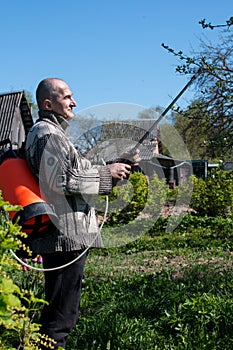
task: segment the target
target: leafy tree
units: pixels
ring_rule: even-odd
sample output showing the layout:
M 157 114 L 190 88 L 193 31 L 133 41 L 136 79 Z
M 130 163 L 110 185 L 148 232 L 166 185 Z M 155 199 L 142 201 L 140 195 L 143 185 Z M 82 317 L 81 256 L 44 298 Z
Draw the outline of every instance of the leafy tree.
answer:
M 178 131 L 184 142 L 187 146 L 190 153 L 191 159 L 206 159 L 208 151 L 208 146 L 209 140 L 208 135 L 205 131 L 208 126 L 209 126 L 208 119 L 203 116 L 202 110 L 199 110 L 198 105 L 198 101 L 194 101 L 190 106 L 188 106 L 187 110 L 182 113 L 177 113 L 174 118 L 175 127 Z
M 138 114 L 138 117 L 141 119 L 152 119 L 156 120 L 158 117 L 159 119 L 159 117 L 162 112 L 162 108 L 158 106 L 157 107 L 149 108 L 144 110 Z
M 205 20 L 198 22 L 202 25 L 203 29 L 208 28 L 212 30 L 218 28 L 220 31 L 218 44 L 213 44 L 209 41 L 200 39 L 200 50 L 196 52 L 194 51 L 191 56 L 187 56 L 181 51 L 176 52 L 164 44 L 162 46 L 181 60 L 181 65 L 178 65 L 176 69 L 180 74 L 189 74 L 200 68 L 202 69 L 201 73 L 196 80 L 196 103 L 193 104 L 185 111 L 178 109 L 180 119 L 182 115 L 185 118 L 189 117 L 189 123 L 184 123 L 182 131 L 189 130 L 194 130 L 193 125 L 201 120 L 202 138 L 204 133 L 207 137 L 199 143 L 205 141 L 205 150 L 206 156 L 210 159 L 215 159 L 219 157 L 225 160 L 232 160 L 233 138 L 233 49 L 233 37 L 232 32 L 233 16 L 224 24 L 215 26 L 210 23 L 206 24 Z M 179 123 L 180 128 L 182 123 Z
M 38 109 L 37 104 L 36 104 L 32 95 L 29 91 L 25 91 L 25 95 L 28 103 L 31 109 L 32 116 L 35 121 L 38 117 Z

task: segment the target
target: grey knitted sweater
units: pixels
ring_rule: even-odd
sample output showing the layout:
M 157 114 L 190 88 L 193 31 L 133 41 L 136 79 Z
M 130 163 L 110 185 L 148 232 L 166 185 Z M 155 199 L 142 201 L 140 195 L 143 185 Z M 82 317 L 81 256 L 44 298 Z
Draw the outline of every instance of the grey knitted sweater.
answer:
M 92 247 L 101 247 L 102 243 L 93 202 L 93 196 L 98 195 L 109 194 L 112 190 L 112 177 L 108 167 L 104 166 L 92 166 L 89 160 L 81 156 L 66 136 L 65 131 L 69 124 L 63 117 L 56 114 L 45 111 L 39 111 L 39 118 L 28 133 L 26 143 L 26 156 L 29 167 L 38 180 L 41 190 L 49 203 L 53 205 L 55 211 L 58 217 L 58 222 L 52 230 L 40 238 L 33 239 L 30 244 L 32 251 L 37 254 L 50 253 L 61 251 L 70 251 L 84 249 L 88 247 L 93 242 Z

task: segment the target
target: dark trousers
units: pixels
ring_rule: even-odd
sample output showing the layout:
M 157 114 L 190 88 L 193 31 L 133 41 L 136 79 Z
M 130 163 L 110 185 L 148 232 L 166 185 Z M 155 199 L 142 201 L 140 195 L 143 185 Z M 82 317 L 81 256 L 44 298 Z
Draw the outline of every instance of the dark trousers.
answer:
M 53 271 L 45 272 L 45 298 L 48 303 L 42 311 L 40 322 L 41 326 L 41 333 L 45 334 L 56 341 L 55 350 L 60 346 L 65 348 L 67 338 L 72 329 L 76 324 L 79 312 L 82 281 L 85 263 L 87 254 L 85 254 L 74 263 L 65 268 Z M 77 251 L 73 252 L 62 252 L 51 254 L 47 254 L 43 255 L 43 262 L 44 268 L 51 268 L 63 265 L 74 259 L 82 253 L 81 251 Z

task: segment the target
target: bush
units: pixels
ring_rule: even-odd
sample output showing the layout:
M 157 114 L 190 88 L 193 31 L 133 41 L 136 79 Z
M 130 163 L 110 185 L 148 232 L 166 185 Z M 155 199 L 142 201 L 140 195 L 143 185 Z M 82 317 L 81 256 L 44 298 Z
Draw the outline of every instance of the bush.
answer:
M 124 224 L 135 219 L 145 206 L 147 201 L 148 191 L 148 185 L 146 177 L 142 173 L 136 172 L 137 173 L 130 174 L 129 181 L 123 184 L 119 183 L 119 185 L 113 188 L 113 191 L 109 198 L 110 203 L 109 208 L 110 215 L 109 215 L 107 220 L 106 225 L 111 226 L 117 225 Z
M 20 227 L 11 223 L 9 219 L 8 212 L 16 209 L 8 203 L 4 201 L 0 193 L 0 279 L 0 348 L 3 350 L 8 349 L 12 350 L 16 349 L 31 350 L 37 350 L 41 349 L 41 344 L 46 343 L 52 346 L 53 341 L 39 334 L 39 324 L 33 323 L 33 318 L 38 307 L 46 302 L 44 300 L 36 298 L 30 290 L 23 289 L 12 280 L 11 276 L 15 274 L 16 269 L 19 271 L 21 267 L 12 260 L 8 250 L 24 249 L 20 239 L 25 235 L 20 231 Z
M 191 202 L 190 204 L 193 209 L 197 211 L 198 215 L 203 216 L 225 216 L 232 215 L 233 211 L 233 190 L 232 192 L 233 184 L 233 171 L 226 171 L 219 169 L 217 169 L 210 178 L 209 176 L 206 180 L 193 176 L 193 192 Z
M 149 181 L 142 173 L 136 172 L 137 173 L 130 174 L 129 181 L 121 183 L 117 186 L 113 188 L 113 192 L 109 197 L 109 206 L 108 217 L 105 225 L 110 227 L 123 225 L 133 221 L 136 217 L 137 219 L 142 213 L 144 217 L 157 217 L 159 216 L 164 203 L 170 194 L 168 185 L 166 185 L 165 180 L 160 180 L 156 173 Z M 97 198 L 96 203 L 98 208 L 100 205 Z

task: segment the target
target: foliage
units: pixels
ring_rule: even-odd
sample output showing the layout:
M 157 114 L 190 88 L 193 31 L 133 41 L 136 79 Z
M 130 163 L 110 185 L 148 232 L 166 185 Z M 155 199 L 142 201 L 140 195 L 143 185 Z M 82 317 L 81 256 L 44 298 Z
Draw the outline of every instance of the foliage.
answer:
M 226 217 L 232 215 L 233 201 L 233 195 L 232 191 L 233 185 L 233 172 L 222 170 L 219 166 L 208 178 L 204 180 L 195 176 L 191 176 L 178 187 L 172 189 L 166 184 L 165 179 L 159 179 L 156 173 L 148 180 L 140 173 L 135 173 L 130 175 L 129 182 L 115 187 L 110 197 L 109 215 L 106 224 L 108 227 L 119 226 L 125 224 L 141 217 L 146 217 L 146 222 L 143 224 L 150 227 L 155 225 L 150 222 L 156 219 L 155 226 L 161 224 L 160 214 L 163 206 L 166 200 L 174 202 L 176 206 L 191 207 L 196 216 L 201 216 L 216 217 L 221 216 Z M 170 224 L 175 224 L 175 220 L 180 221 L 179 217 L 175 216 L 174 218 L 169 218 Z M 166 227 L 164 219 L 162 226 Z
M 188 106 L 186 111 L 183 111 L 183 113 L 179 113 L 173 114 L 175 128 L 179 131 L 180 135 L 187 146 L 189 150 L 191 160 L 192 159 L 206 159 L 208 151 L 208 145 L 209 143 L 208 138 L 208 134 L 206 134 L 206 129 L 210 126 L 208 118 L 206 118 L 205 113 L 199 106 L 199 101 L 194 101 Z
M 230 350 L 232 346 L 231 328 L 232 322 L 232 264 L 231 260 L 233 217 L 209 217 L 189 214 L 185 216 L 173 233 L 165 233 L 168 220 L 160 217 L 147 235 L 122 247 L 90 251 L 83 283 L 81 313 L 79 321 L 68 340 L 67 350 L 79 349 L 84 350 L 124 350 L 171 349 L 175 350 L 192 349 Z M 39 349 L 37 331 L 27 328 L 28 323 L 35 311 L 35 303 L 37 299 L 23 289 L 32 284 L 37 295 L 41 293 L 39 285 L 41 281 L 38 277 L 32 281 L 33 276 L 28 270 L 25 279 L 19 278 L 20 271 L 11 271 L 19 283 L 3 286 L 6 292 L 10 286 L 11 293 L 17 298 L 17 313 L 22 308 L 24 313 L 20 319 L 25 320 L 23 336 L 31 332 L 35 335 L 35 343 L 28 348 Z M 7 329 L 2 323 L 0 336 L 2 349 L 15 349 L 19 342 L 18 333 L 22 326 L 17 324 L 17 329 Z M 162 198 L 169 193 L 171 199 L 177 197 L 177 189 L 168 191 L 164 182 L 155 177 L 145 198 L 150 204 L 150 195 L 157 191 Z M 216 180 L 222 184 L 219 186 L 214 182 L 217 190 L 225 187 L 230 173 L 217 170 L 221 173 L 208 181 Z M 26 305 L 30 310 L 28 317 L 24 317 Z M 135 179 L 141 178 L 143 174 L 133 174 Z M 122 195 L 128 196 L 124 190 Z M 142 195 L 140 187 L 138 194 Z M 173 219 L 179 221 L 179 216 Z M 28 341 L 33 342 L 33 336 Z M 184 185 L 183 192 L 187 190 Z
M 142 173 L 137 172 L 130 174 L 129 181 L 123 183 L 119 183 L 119 185 L 114 187 L 113 191 L 109 198 L 110 198 L 110 204 L 109 210 L 110 214 L 107 220 L 107 225 L 112 226 L 116 224 L 118 225 L 130 221 L 134 220 L 141 211 L 145 207 L 147 199 L 148 191 L 148 186 L 146 177 Z M 114 202 L 117 202 L 117 207 L 115 206 Z M 112 201 L 113 205 L 111 205 Z
M 14 276 L 16 270 L 19 270 L 20 266 L 13 261 L 9 254 L 9 249 L 15 250 L 20 249 L 25 249 L 20 239 L 25 236 L 20 230 L 20 227 L 12 224 L 7 213 L 15 209 L 15 207 L 4 201 L 0 195 L 0 207 L 1 211 L 0 216 L 0 270 L 1 271 L 0 278 L 0 348 L 4 350 L 8 349 L 12 350 L 19 349 L 29 350 L 33 349 L 37 350 L 41 349 L 41 345 L 47 343 L 52 349 L 52 340 L 39 334 L 39 324 L 33 322 L 36 312 L 39 307 L 38 305 L 46 303 L 42 299 L 38 299 L 30 290 L 23 289 L 13 281 L 12 276 Z M 23 278 L 21 276 L 18 282 Z
M 229 20 L 227 20 L 225 24 L 215 25 L 214 25 L 211 23 L 206 23 L 206 19 L 201 20 L 199 23 L 202 25 L 203 29 L 208 28 L 212 30 L 215 28 L 223 27 L 226 28 L 230 29 L 228 28 L 233 25 L 233 17 L 230 17 Z
M 154 251 L 162 249 L 167 250 L 175 248 L 173 247 L 182 248 L 191 247 L 197 249 L 202 249 L 203 245 L 206 249 L 208 248 L 219 247 L 220 244 L 225 249 L 231 249 L 232 245 L 231 241 L 233 237 L 233 216 L 227 218 L 215 217 L 199 217 L 188 214 L 180 221 L 180 217 L 174 216 L 173 220 L 178 220 L 178 224 L 172 233 L 167 232 L 168 218 L 164 218 L 160 217 L 156 222 L 153 227 L 150 228 L 145 236 L 140 237 L 139 239 L 121 247 L 121 252 L 125 252 L 126 254 L 130 254 L 145 250 Z
M 232 215 L 233 205 L 233 194 L 232 190 L 233 186 L 233 171 L 225 171 L 218 168 L 212 175 L 205 180 L 199 178 L 193 177 L 194 184 L 194 188 L 191 202 L 190 204 L 193 209 L 197 211 L 198 215 L 203 216 L 223 216 Z
M 157 106 L 158 107 L 148 108 L 150 109 L 145 109 L 141 112 L 138 113 L 138 118 L 143 119 L 150 119 L 154 120 L 158 119 L 163 111 L 161 107 Z
M 143 237 L 128 246 L 128 253 L 124 247 L 109 249 L 105 252 L 97 250 L 90 252 L 83 285 L 83 291 L 80 320 L 69 339 L 66 349 L 70 350 L 77 347 L 81 350 L 124 349 L 130 350 L 167 349 L 200 349 L 231 350 L 233 343 L 231 333 L 233 318 L 232 310 L 233 306 L 232 291 L 233 281 L 231 271 L 232 267 L 231 254 L 228 250 L 223 251 L 221 238 L 215 248 L 209 234 L 209 229 L 202 233 L 204 239 L 194 241 L 196 236 L 196 229 L 185 235 L 177 229 L 175 234 L 157 235 L 150 239 Z M 179 239 L 187 242 L 183 245 L 179 245 Z M 229 242 L 232 250 L 232 243 L 229 237 Z M 159 244 L 161 238 L 163 245 Z
M 166 183 L 165 179 L 159 179 L 157 174 L 155 174 L 149 179 L 139 172 L 130 174 L 129 181 L 119 185 L 114 188 L 112 193 L 109 197 L 109 214 L 105 226 L 110 227 L 119 226 L 119 227 L 135 220 L 142 216 L 153 220 L 159 216 L 165 200 L 172 196 L 171 192 L 176 192 L 175 190 L 171 191 Z
M 177 66 L 178 73 L 188 74 L 202 67 L 202 73 L 196 80 L 197 89 L 196 98 L 196 103 L 189 106 L 186 111 L 182 111 L 178 108 L 179 116 L 178 114 L 179 121 L 182 117 L 187 120 L 184 124 L 179 122 L 176 126 L 180 128 L 179 132 L 187 134 L 187 130 L 195 130 L 194 125 L 195 121 L 198 122 L 198 127 L 201 132 L 201 138 L 198 142 L 199 145 L 204 147 L 206 151 L 205 157 L 212 159 L 221 158 L 225 157 L 225 160 L 232 158 L 232 150 L 233 144 L 232 140 L 233 128 L 232 110 L 233 106 L 232 101 L 233 87 L 232 83 L 233 79 L 232 74 L 233 70 L 232 51 L 232 43 L 233 39 L 232 32 L 232 17 L 223 26 L 218 44 L 214 45 L 209 41 L 200 39 L 200 48 L 198 52 L 193 52 L 191 56 L 184 54 L 181 50 L 176 52 L 163 43 L 163 47 L 179 59 L 181 64 Z M 221 27 L 208 24 L 204 20 L 200 22 L 203 28 L 208 28 L 213 29 Z M 207 135 L 203 145 L 203 135 Z
M 32 95 L 29 91 L 25 91 L 25 95 L 29 106 L 31 110 L 32 115 L 34 122 L 38 117 L 38 109 L 37 105 L 34 100 Z
M 192 349 L 229 350 L 233 347 L 231 332 L 233 319 L 232 278 L 233 221 L 232 210 L 228 211 L 230 192 L 232 197 L 232 173 L 217 169 L 216 173 L 205 181 L 192 176 L 181 190 L 181 197 L 193 186 L 193 200 L 200 205 L 195 209 L 206 207 L 213 216 L 206 216 L 203 212 L 186 215 L 181 222 L 179 216 L 172 217 L 178 224 L 173 232 L 165 232 L 170 218 L 159 217 L 147 234 L 123 246 L 90 251 L 83 286 L 83 292 L 80 318 L 68 341 L 67 349 L 70 350 L 77 347 L 81 350 L 117 350 L 122 349 L 143 350 L 165 349 L 182 350 Z M 156 177 L 153 192 L 161 186 L 161 193 L 169 194 L 170 198 L 176 198 L 178 194 L 177 189 L 167 191 Z
M 163 205 L 164 205 L 166 198 L 167 200 L 170 194 L 171 196 L 171 192 L 168 185 L 166 183 L 166 179 L 159 179 L 158 175 L 155 173 L 148 181 L 148 193 L 147 198 L 146 205 L 144 210 L 146 214 L 149 214 L 153 216 L 153 217 L 157 217 L 160 213 Z

